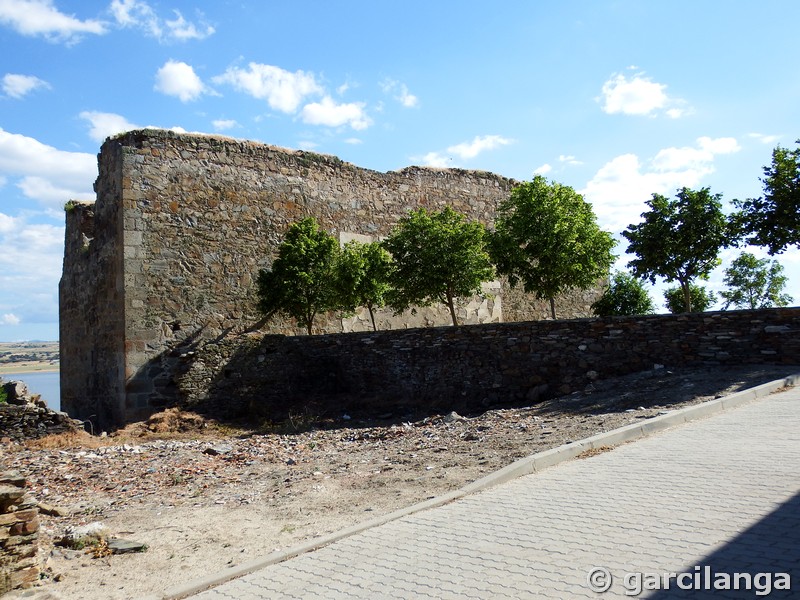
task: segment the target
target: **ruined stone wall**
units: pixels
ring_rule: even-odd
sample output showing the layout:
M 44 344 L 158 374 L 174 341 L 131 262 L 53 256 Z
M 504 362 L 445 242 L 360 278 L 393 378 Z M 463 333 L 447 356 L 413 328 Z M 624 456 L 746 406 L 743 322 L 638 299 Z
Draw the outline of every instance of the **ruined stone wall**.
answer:
M 99 162 L 99 176 L 95 185 L 98 200 L 94 203 L 68 202 L 65 208 L 66 218 L 65 251 L 62 278 L 59 285 L 60 354 L 62 358 L 60 373 L 61 407 L 74 418 L 95 423 L 115 423 L 124 420 L 125 374 L 123 231 L 121 196 L 122 166 L 117 148 L 111 147 L 106 160 Z
M 196 354 L 188 357 L 179 383 L 186 406 L 199 408 L 226 418 L 249 416 L 278 420 L 293 412 L 300 413 L 312 402 L 322 410 L 370 412 L 480 410 L 499 405 L 538 400 L 582 390 L 592 381 L 652 369 L 656 363 L 670 367 L 705 364 L 800 364 L 800 307 L 743 311 L 509 323 L 318 336 L 251 336 L 207 345 Z
M 199 341 L 211 339 L 257 324 L 254 281 L 259 269 L 268 266 L 290 223 L 311 215 L 341 240 L 382 238 L 411 209 L 439 210 L 447 206 L 487 224 L 493 221 L 497 204 L 508 195 L 514 181 L 490 173 L 410 167 L 396 172 L 382 173 L 356 167 L 336 158 L 225 138 L 147 130 L 134 131 L 106 141 L 99 156 L 100 175 L 96 184 L 97 200 L 94 212 L 94 237 L 86 250 L 76 242 L 87 208 L 67 217 L 67 248 L 62 286 L 62 405 L 71 415 L 92 420 L 103 427 L 142 416 L 176 398 L 173 376 L 179 357 Z M 498 282 L 487 286 L 487 296 L 464 300 L 459 310 L 465 322 L 498 322 L 507 314 L 518 320 L 546 313 L 543 301 L 529 309 L 531 299 L 519 294 L 506 296 L 505 286 Z M 383 329 L 448 324 L 447 311 L 431 308 L 395 317 L 387 310 L 377 316 Z M 359 331 L 369 328 L 365 313 L 349 318 L 321 317 L 314 327 L 319 332 Z M 588 316 L 590 301 L 583 297 L 561 303 L 560 317 Z M 272 319 L 266 330 L 276 333 L 299 333 L 291 321 Z
M 16 589 L 32 587 L 39 579 L 40 567 L 37 554 L 38 550 L 39 512 L 37 504 L 26 490 L 26 479 L 15 471 L 0 472 L 0 597 Z

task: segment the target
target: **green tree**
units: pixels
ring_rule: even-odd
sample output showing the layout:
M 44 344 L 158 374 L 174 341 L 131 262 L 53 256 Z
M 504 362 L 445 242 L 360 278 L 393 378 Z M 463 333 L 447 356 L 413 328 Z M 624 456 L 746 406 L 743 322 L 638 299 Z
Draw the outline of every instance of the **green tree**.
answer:
M 373 329 L 377 330 L 373 309 L 384 306 L 390 289 L 389 280 L 392 268 L 392 257 L 378 242 L 364 243 L 350 241 L 342 248 L 337 265 L 336 280 L 340 302 L 345 310 L 352 312 L 361 305 L 368 309 Z
M 480 223 L 467 221 L 464 216 L 447 207 L 442 211 L 429 213 L 423 208 L 409 212 L 408 216 L 403 218 L 383 243 L 384 248 L 391 254 L 394 266 L 390 279 L 392 291 L 389 303 L 398 312 L 415 305 L 426 306 L 438 302 L 447 305 L 454 325 L 458 325 L 454 302 L 457 297 L 471 296 L 481 291 L 481 283 L 493 279 L 494 273 L 486 247 L 486 230 Z
M 7 402 L 7 393 L 5 389 L 3 381 L 0 378 L 0 404 L 6 404 Z
M 767 247 L 770 255 L 782 253 L 789 245 L 800 246 L 800 147 L 794 150 L 785 149 L 779 146 L 773 150 L 771 166 L 765 166 L 763 170 L 765 177 L 761 179 L 765 195 L 759 198 L 742 201 L 735 200 L 734 204 L 741 210 L 736 215 L 741 232 L 748 237 L 747 242 L 754 245 Z
M 656 311 L 653 301 L 641 280 L 626 272 L 616 272 L 611 277 L 609 282 L 602 295 L 592 306 L 594 313 L 599 316 L 612 316 L 652 314 Z
M 336 239 L 320 228 L 315 219 L 310 217 L 292 224 L 278 250 L 278 255 L 271 268 L 261 270 L 257 279 L 259 308 L 265 316 L 269 317 L 276 313 L 283 313 L 292 317 L 311 334 L 314 318 L 319 313 L 337 309 L 340 305 L 335 288 L 335 268 L 340 247 Z
M 726 309 L 731 305 L 741 308 L 757 309 L 778 306 L 787 306 L 792 301 L 792 297 L 782 293 L 788 279 L 783 274 L 783 268 L 777 261 L 765 259 L 758 259 L 752 254 L 744 252 L 726 269 L 724 281 L 729 290 L 720 292 L 726 302 L 723 308 Z
M 635 276 L 655 282 L 657 276 L 663 277 L 668 283 L 677 281 L 683 294 L 684 312 L 691 312 L 693 308 L 690 284 L 696 277 L 705 278 L 719 263 L 719 251 L 733 242 L 730 224 L 721 207 L 721 194 L 712 195 L 707 187 L 696 191 L 685 187 L 677 191 L 676 199 L 672 200 L 655 193 L 647 203 L 651 210 L 641 214 L 643 221 L 636 225 L 630 225 L 622 234 L 629 242 L 628 252 L 638 257 L 628 263 Z
M 666 301 L 667 308 L 671 313 L 676 314 L 685 312 L 702 312 L 713 306 L 717 299 L 715 294 L 704 287 L 693 284 L 689 284 L 690 301 L 691 309 L 687 311 L 684 291 L 682 287 L 675 287 L 669 288 L 664 291 L 664 297 Z
M 607 275 L 614 258 L 612 250 L 616 243 L 610 233 L 599 229 L 591 206 L 573 188 L 554 182 L 550 183 L 543 177 L 538 175 L 530 182 L 526 182 L 514 188 L 509 197 L 500 204 L 495 232 L 491 241 L 491 254 L 499 273 L 507 276 L 510 284 L 514 286 L 521 282 L 526 292 L 535 293 L 537 298 L 549 299 L 552 317 L 556 319 L 555 296 L 571 288 L 589 288 Z

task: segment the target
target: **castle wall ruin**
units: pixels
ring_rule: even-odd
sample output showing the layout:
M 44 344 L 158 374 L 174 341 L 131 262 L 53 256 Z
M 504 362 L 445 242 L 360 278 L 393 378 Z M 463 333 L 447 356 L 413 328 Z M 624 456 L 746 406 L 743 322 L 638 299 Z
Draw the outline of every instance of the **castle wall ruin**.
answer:
M 95 185 L 96 203 L 67 203 L 64 269 L 60 286 L 61 404 L 70 415 L 106 429 L 149 414 L 176 399 L 175 371 L 183 357 L 199 343 L 258 326 L 260 319 L 255 302 L 255 278 L 260 268 L 268 267 L 290 224 L 309 215 L 341 240 L 382 238 L 411 209 L 442 210 L 446 205 L 481 223 L 492 223 L 498 203 L 507 196 L 515 182 L 487 172 L 411 167 L 388 174 L 360 168 L 332 157 L 221 137 L 181 134 L 159 130 L 132 131 L 105 141 L 98 156 L 99 175 Z M 484 296 L 463 300 L 458 310 L 466 324 L 547 318 L 548 306 L 498 281 L 488 286 Z M 382 330 L 448 324 L 447 311 L 428 308 L 395 316 L 387 309 L 377 316 Z M 597 289 L 558 298 L 559 317 L 588 317 Z M 368 330 L 366 314 L 348 318 L 327 315 L 314 325 L 319 334 Z M 293 322 L 274 317 L 261 329 L 266 333 L 299 334 Z

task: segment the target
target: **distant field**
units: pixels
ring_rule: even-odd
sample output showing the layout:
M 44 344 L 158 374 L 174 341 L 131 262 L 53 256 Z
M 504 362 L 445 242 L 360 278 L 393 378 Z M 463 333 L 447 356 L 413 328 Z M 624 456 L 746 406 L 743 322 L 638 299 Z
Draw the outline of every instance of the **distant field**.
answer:
M 7 373 L 16 373 L 50 371 L 59 371 L 59 342 L 20 342 L 18 343 L 0 343 L 0 376 Z

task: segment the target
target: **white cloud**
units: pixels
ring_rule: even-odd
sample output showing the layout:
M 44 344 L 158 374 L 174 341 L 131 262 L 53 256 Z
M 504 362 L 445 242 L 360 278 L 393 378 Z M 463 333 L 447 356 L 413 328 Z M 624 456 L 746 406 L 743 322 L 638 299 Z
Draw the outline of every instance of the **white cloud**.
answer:
M 172 20 L 167 20 L 165 23 L 170 34 L 169 37 L 182 41 L 194 39 L 204 39 L 214 34 L 216 29 L 209 25 L 204 25 L 201 31 L 195 23 L 187 22 L 179 11 L 174 10 L 176 17 Z
M 636 73 L 629 78 L 622 74 L 615 74 L 603 84 L 601 98 L 603 111 L 609 114 L 619 114 L 644 116 L 656 114 L 663 109 L 669 118 L 678 118 L 690 113 L 690 109 L 683 100 L 669 97 L 666 92 L 667 86 L 653 81 L 642 73 Z
M 231 129 L 240 126 L 236 120 L 228 119 L 219 119 L 211 122 L 216 131 L 222 131 Z
M 90 200 L 94 199 L 93 184 L 97 176 L 97 160 L 95 154 L 62 151 L 26 136 L 9 133 L 0 128 L 0 175 L 8 178 L 19 177 L 18 185 L 25 195 L 51 207 L 60 208 L 68 199 L 79 199 Z
M 0 305 L 5 313 L 0 316 L 0 324 L 10 326 L 22 323 L 58 323 L 58 282 L 60 277 L 63 254 L 64 227 L 45 224 L 30 224 L 22 217 L 12 218 L 12 227 L 0 226 Z M 0 217 L 0 224 L 9 219 Z
M 741 149 L 736 139 L 731 137 L 713 139 L 706 137 L 697 138 L 697 147 L 686 147 L 678 148 L 672 147 L 660 150 L 651 162 L 654 170 L 661 172 L 682 172 L 686 175 L 694 174 L 695 183 L 703 176 L 713 172 L 713 163 L 715 155 L 735 153 Z
M 445 153 L 437 151 L 430 152 L 422 156 L 411 157 L 411 161 L 418 162 L 424 166 L 440 168 L 451 168 L 459 166 L 458 162 L 454 160 L 453 155 L 462 160 L 467 160 L 472 159 L 482 152 L 495 149 L 513 142 L 514 141 L 497 135 L 487 135 L 485 136 L 477 136 L 471 141 L 453 145 L 446 149 Z
M 0 23 L 10 27 L 18 33 L 25 36 L 40 36 L 51 42 L 65 42 L 69 44 L 76 43 L 86 34 L 102 35 L 108 32 L 107 25 L 97 19 L 81 20 L 72 15 L 64 14 L 54 7 L 52 0 L 0 0 Z
M 512 140 L 496 135 L 487 135 L 485 136 L 477 136 L 470 142 L 461 143 L 447 148 L 447 152 L 455 154 L 464 160 L 474 158 L 479 154 L 485 151 L 494 149 L 512 143 Z
M 29 93 L 37 89 L 50 89 L 51 86 L 45 81 L 37 77 L 29 75 L 13 74 L 9 73 L 4 75 L 2 83 L 3 92 L 8 96 L 12 98 L 18 99 L 22 98 Z
M 665 114 L 670 118 L 674 119 L 678 119 L 693 113 L 693 109 L 684 107 L 682 108 L 676 107 L 666 110 Z
M 363 140 L 356 138 L 351 137 L 344 140 L 344 143 L 352 145 L 358 145 L 363 143 Z
M 703 151 L 712 154 L 730 154 L 735 153 L 741 150 L 741 147 L 736 139 L 732 137 L 712 138 L 704 136 L 697 139 L 697 143 Z
M 183 103 L 195 100 L 208 91 L 202 81 L 196 74 L 191 66 L 183 62 L 168 60 L 158 71 L 156 75 L 156 82 L 154 89 L 166 95 L 178 97 Z
M 236 67 L 231 67 L 222 75 L 212 78 L 214 83 L 226 83 L 231 85 L 237 90 L 248 94 L 258 99 L 266 100 L 271 108 L 286 113 L 294 113 L 307 96 L 324 93 L 322 87 L 317 83 L 313 74 L 298 70 L 293 73 L 275 66 L 250 62 L 247 70 Z
M 89 133 L 90 138 L 95 141 L 101 143 L 108 137 L 124 132 L 141 128 L 130 122 L 122 116 L 112 113 L 108 113 L 93 111 L 82 111 L 79 116 L 90 123 L 91 127 Z
M 713 172 L 716 156 L 738 152 L 739 146 L 734 138 L 715 138 L 701 137 L 696 140 L 696 145 L 679 148 L 671 147 L 660 150 L 652 159 L 643 163 L 635 154 L 625 154 L 616 157 L 600 168 L 581 192 L 592 205 L 601 225 L 611 231 L 619 233 L 632 223 L 639 222 L 640 214 L 646 210 L 645 202 L 655 193 L 672 196 L 676 190 L 684 186 L 694 188 L 701 184 L 703 178 Z
M 582 161 L 578 160 L 575 156 L 571 155 L 559 155 L 558 160 L 563 163 L 571 165 L 582 165 L 583 163 Z
M 16 220 L 12 217 L 6 214 L 0 213 L 0 234 L 7 233 L 14 229 L 16 225 Z
M 452 158 L 449 158 L 437 152 L 430 152 L 419 158 L 412 158 L 412 160 L 421 162 L 420 163 L 424 166 L 439 168 L 447 168 L 452 166 Z
M 310 151 L 316 149 L 319 145 L 318 143 L 308 140 L 304 140 L 299 142 L 298 146 L 300 149 Z
M 550 172 L 552 171 L 552 166 L 550 164 L 546 163 L 534 169 L 533 174 L 536 175 L 545 175 Z
M 303 107 L 300 116 L 304 123 L 334 127 L 348 125 L 355 130 L 362 130 L 367 128 L 372 124 L 372 120 L 365 114 L 364 103 L 346 103 L 338 104 L 329 96 L 324 96 L 321 101 L 308 104 Z
M 155 11 L 148 3 L 141 0 L 113 0 L 109 8 L 112 15 L 118 25 L 126 28 L 138 28 L 148 35 L 162 41 L 185 41 L 193 39 L 203 39 L 215 33 L 215 29 L 209 25 L 198 25 L 187 21 L 179 11 L 173 10 L 175 18 L 171 20 L 160 18 Z
M 386 79 L 379 84 L 384 93 L 390 94 L 406 108 L 418 107 L 419 103 L 418 97 L 410 93 L 410 92 L 406 84 L 390 79 Z
M 21 319 L 12 313 L 5 313 L 0 318 L 0 325 L 12 325 L 12 326 L 20 324 Z
M 146 2 L 142 2 L 138 0 L 113 0 L 108 8 L 118 25 L 124 27 L 141 27 L 147 30 L 149 34 L 158 37 L 162 34 L 155 11 Z
M 756 140 L 764 144 L 773 144 L 777 142 L 781 139 L 782 135 L 771 135 L 756 133 L 749 133 L 748 137 Z

